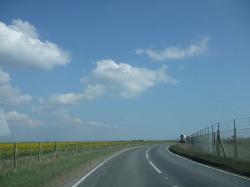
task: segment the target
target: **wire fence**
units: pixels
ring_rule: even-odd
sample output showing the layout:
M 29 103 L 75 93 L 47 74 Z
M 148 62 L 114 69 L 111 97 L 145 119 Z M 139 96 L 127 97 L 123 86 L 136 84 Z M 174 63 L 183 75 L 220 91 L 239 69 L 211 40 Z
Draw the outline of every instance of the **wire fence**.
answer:
M 232 158 L 238 160 L 246 161 L 250 161 L 250 117 L 242 118 L 224 121 L 219 122 L 211 125 L 205 128 L 201 129 L 187 137 L 187 143 L 192 144 L 196 150 L 202 152 L 211 154 L 219 157 Z
M 95 152 L 100 153 L 114 149 L 121 149 L 125 147 L 139 145 L 145 142 L 137 141 L 115 141 L 113 142 L 34 142 L 4 143 L 0 143 L 0 170 L 7 168 L 13 168 L 25 166 L 43 162 L 50 162 L 59 158 L 72 158 L 75 156 L 82 154 L 87 154 Z

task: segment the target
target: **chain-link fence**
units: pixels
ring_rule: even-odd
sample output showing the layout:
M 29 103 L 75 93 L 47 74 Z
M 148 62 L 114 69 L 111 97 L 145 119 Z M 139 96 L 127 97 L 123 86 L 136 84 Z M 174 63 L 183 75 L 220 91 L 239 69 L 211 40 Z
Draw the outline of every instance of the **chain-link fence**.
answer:
M 246 118 L 242 118 L 224 121 L 213 124 L 205 128 L 201 129 L 187 137 L 187 143 L 191 144 L 199 151 L 215 155 L 221 157 L 225 157 L 232 158 L 245 161 L 250 161 L 250 117 Z

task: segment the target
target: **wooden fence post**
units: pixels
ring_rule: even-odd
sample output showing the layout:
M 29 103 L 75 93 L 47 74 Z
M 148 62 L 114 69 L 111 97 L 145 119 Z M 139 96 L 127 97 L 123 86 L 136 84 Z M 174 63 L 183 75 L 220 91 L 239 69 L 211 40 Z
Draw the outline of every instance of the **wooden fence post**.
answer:
M 54 147 L 54 154 L 53 159 L 55 159 L 57 152 L 57 142 L 55 142 Z
M 14 151 L 13 157 L 14 163 L 14 167 L 18 166 L 17 165 L 17 146 L 15 142 L 13 148 L 14 148 L 13 152 Z
M 40 163 L 41 161 L 41 142 L 39 142 L 39 152 L 38 157 Z
M 67 142 L 66 152 L 67 158 L 69 155 L 69 142 Z

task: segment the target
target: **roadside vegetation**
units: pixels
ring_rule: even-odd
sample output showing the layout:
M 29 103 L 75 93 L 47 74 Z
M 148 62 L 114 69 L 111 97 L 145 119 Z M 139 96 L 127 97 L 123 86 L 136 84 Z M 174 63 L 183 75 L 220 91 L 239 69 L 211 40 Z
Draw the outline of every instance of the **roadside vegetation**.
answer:
M 250 163 L 249 161 L 235 160 L 232 158 L 227 158 L 219 157 L 207 153 L 203 153 L 195 149 L 192 145 L 188 144 L 183 144 L 179 143 L 173 145 L 169 147 L 169 150 L 177 154 L 188 158 L 192 160 L 223 169 L 231 172 L 243 175 L 250 177 Z
M 22 186 L 29 187 L 37 186 L 35 187 L 66 186 L 70 186 L 82 176 L 92 168 L 97 165 L 105 159 L 110 156 L 124 149 L 137 146 L 149 144 L 162 143 L 166 142 L 152 141 L 129 141 L 127 142 L 110 142 L 108 145 L 107 142 L 100 142 L 93 147 L 93 143 L 88 147 L 85 143 L 84 149 L 75 149 L 75 143 L 71 143 L 72 145 L 72 149 L 69 148 L 70 146 L 64 146 L 64 148 L 55 148 L 56 152 L 43 150 L 43 154 L 39 157 L 39 151 L 33 150 L 31 156 L 29 151 L 20 153 L 16 166 L 13 165 L 13 161 L 11 154 L 7 154 L 2 151 L 2 159 L 0 159 L 0 186 L 9 187 L 18 187 Z M 22 143 L 21 146 L 19 142 L 19 148 L 23 146 L 30 147 L 30 143 Z M 9 147 L 11 150 L 13 146 L 5 145 L 1 146 L 5 148 Z M 51 146 L 47 147 L 53 147 L 53 143 L 43 143 Z M 70 149 L 65 151 L 66 147 Z

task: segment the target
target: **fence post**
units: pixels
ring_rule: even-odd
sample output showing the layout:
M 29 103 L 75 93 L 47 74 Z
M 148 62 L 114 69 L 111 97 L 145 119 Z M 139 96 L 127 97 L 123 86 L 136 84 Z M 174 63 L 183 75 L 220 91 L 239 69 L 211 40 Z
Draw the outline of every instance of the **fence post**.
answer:
M 219 125 L 220 125 L 218 121 L 217 137 L 216 142 L 216 150 L 218 158 L 220 155 L 220 151 L 219 142 L 220 134 L 220 130 Z
M 204 132 L 202 128 L 201 132 L 201 136 L 202 140 L 201 138 L 202 142 L 201 141 L 202 148 L 202 152 L 204 152 Z
M 67 158 L 69 155 L 69 142 L 67 142 L 66 152 Z
M 210 149 L 209 136 L 209 127 L 207 127 L 207 152 L 210 153 Z
M 14 163 L 14 167 L 18 166 L 17 165 L 17 146 L 15 142 L 13 148 L 14 148 L 13 152 L 14 151 L 13 157 Z
M 212 123 L 212 154 L 216 153 L 215 152 L 215 135 L 214 126 Z
M 236 121 L 234 118 L 234 157 L 236 160 L 238 156 L 237 153 L 238 149 L 237 151 L 237 140 L 236 127 Z
M 53 159 L 55 159 L 57 152 L 57 142 L 55 142 L 54 147 L 54 154 Z
M 38 157 L 40 163 L 41 160 L 41 143 L 39 141 L 39 152 Z
M 32 145 L 30 145 L 30 154 L 32 157 L 33 152 Z
M 77 155 L 77 143 L 75 143 L 75 152 Z
M 205 132 L 204 136 L 205 142 L 204 140 L 205 144 L 205 152 L 207 152 L 207 128 L 205 128 Z
M 201 130 L 199 130 L 199 151 L 201 151 Z

